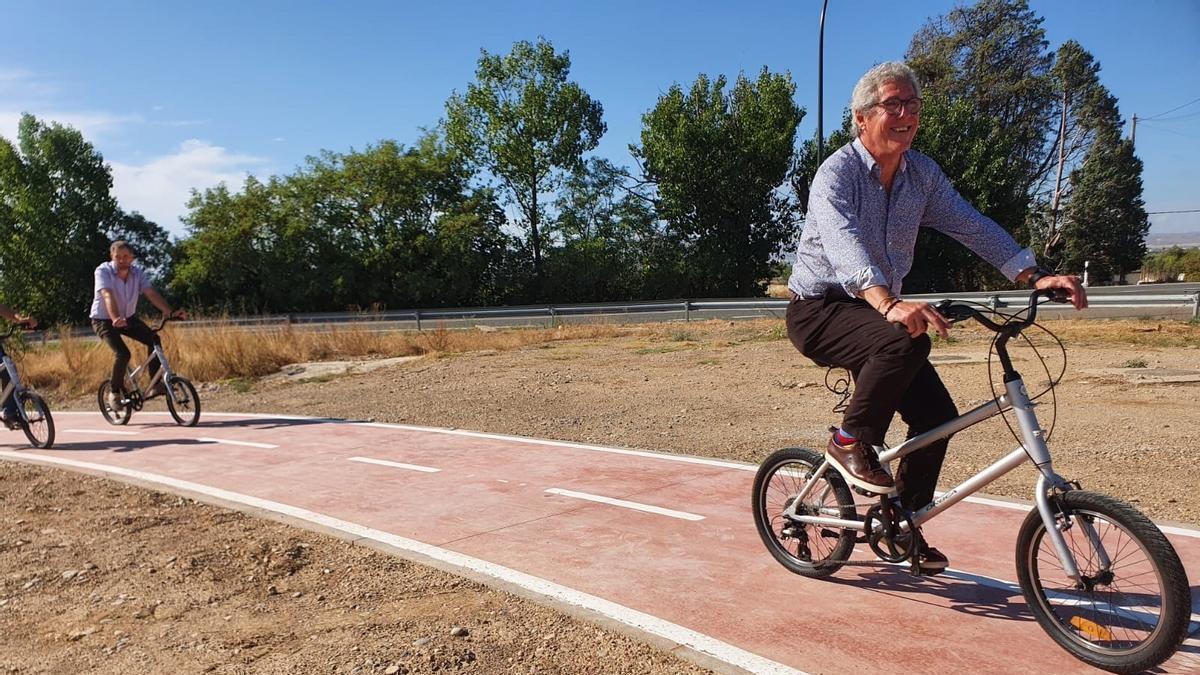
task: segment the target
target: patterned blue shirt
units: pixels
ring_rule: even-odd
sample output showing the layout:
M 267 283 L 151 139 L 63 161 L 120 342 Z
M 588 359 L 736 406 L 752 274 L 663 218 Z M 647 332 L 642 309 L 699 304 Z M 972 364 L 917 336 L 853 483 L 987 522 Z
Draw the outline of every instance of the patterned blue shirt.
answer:
M 880 167 L 858 138 L 830 156 L 820 167 L 811 186 L 808 210 L 788 287 L 801 297 L 814 298 L 827 294 L 856 296 L 864 289 L 874 286 L 886 286 L 899 297 L 903 279 L 912 266 L 919 226 L 930 227 L 958 240 L 1012 280 L 1022 271 L 1037 264 L 1031 249 L 1022 249 L 1004 229 L 971 206 L 956 191 L 935 161 L 917 151 L 907 150 L 895 175 L 890 196 L 880 181 Z

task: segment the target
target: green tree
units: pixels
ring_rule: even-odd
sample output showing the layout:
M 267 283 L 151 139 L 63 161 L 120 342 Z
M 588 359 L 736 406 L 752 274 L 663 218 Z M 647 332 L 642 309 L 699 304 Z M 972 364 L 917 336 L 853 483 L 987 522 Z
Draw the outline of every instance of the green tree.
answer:
M 106 258 L 108 242 L 105 233 L 119 211 L 111 193 L 111 172 L 98 151 L 75 129 L 55 123 L 45 124 L 27 113 L 20 119 L 17 146 L 0 137 L 0 301 L 34 315 L 47 324 L 55 322 L 80 322 L 93 298 L 93 269 Z
M 679 241 L 689 294 L 748 296 L 762 294 L 772 259 L 796 231 L 797 207 L 781 188 L 792 164 L 796 129 L 805 112 L 794 103 L 795 86 L 789 75 L 771 74 L 764 68 L 755 81 L 740 74 L 731 91 L 727 91 L 724 75 L 712 80 L 701 74 L 686 93 L 675 84 L 643 118 L 642 145 L 630 149 L 642 163 L 645 179 L 657 190 L 656 209 Z
M 550 42 L 540 38 L 536 43 L 517 41 L 508 55 L 495 55 L 482 50 L 476 73 L 477 81 L 468 85 L 465 94 L 454 93 L 448 101 L 446 126 L 449 145 L 474 165 L 483 167 L 499 180 L 505 194 L 515 200 L 532 254 L 535 279 L 542 280 L 544 201 L 541 196 L 555 188 L 563 172 L 580 168 L 583 153 L 595 148 L 605 130 L 602 105 L 590 97 L 577 83 L 568 80 L 571 62 L 567 52 L 557 53 Z
M 1200 247 L 1185 248 L 1178 246 L 1171 247 L 1145 256 L 1142 263 L 1143 277 L 1148 277 L 1149 281 L 1160 281 L 1171 282 L 1179 280 L 1186 281 L 1200 281 Z
M 1054 140 L 1048 145 L 1040 167 L 1038 181 L 1033 188 L 1034 205 L 1029 223 L 1031 241 L 1049 266 L 1055 267 L 1062 242 L 1061 221 L 1062 210 L 1070 199 L 1070 182 L 1064 180 L 1073 171 L 1099 134 L 1119 135 L 1122 123 L 1115 98 L 1099 81 L 1100 66 L 1079 43 L 1070 39 L 1058 49 L 1050 75 L 1056 95 L 1052 113 Z
M 506 300 L 513 291 L 509 278 L 514 248 L 512 238 L 503 233 L 503 213 L 488 189 L 469 190 L 469 173 L 434 134 L 425 134 L 413 148 L 390 141 L 345 154 L 326 151 L 292 175 L 271 179 L 267 184 L 250 177 L 239 194 L 221 186 L 194 195 L 186 220 L 192 234 L 182 245 L 174 282 L 176 290 L 203 306 L 241 311 L 310 311 L 446 305 Z
M 547 296 L 561 302 L 646 299 L 659 297 L 675 288 L 652 287 L 646 283 L 649 277 L 658 277 L 655 267 L 663 262 L 660 256 L 669 237 L 661 228 L 648 201 L 627 186 L 628 172 L 606 160 L 593 158 L 566 179 L 554 204 L 556 216 L 547 233 L 551 244 L 547 257 Z
M 1067 272 L 1082 273 L 1084 260 L 1089 262 L 1089 276 L 1099 282 L 1121 280 L 1124 274 L 1137 268 L 1146 251 L 1145 238 L 1150 226 L 1142 198 L 1142 162 L 1134 155 L 1132 142 L 1108 133 L 1098 137 L 1089 150 L 1080 168 L 1072 172 L 1070 178 L 1073 194 L 1066 211 L 1063 229 L 1063 266 Z
M 1056 127 L 1050 120 L 1055 94 L 1050 70 L 1054 62 L 1042 27 L 1043 19 L 1030 9 L 1026 0 L 980 0 L 973 5 L 957 7 L 944 16 L 929 20 L 913 37 L 905 59 L 917 73 L 926 95 L 941 94 L 953 101 L 969 101 L 983 117 L 999 121 L 996 133 L 1008 143 L 1011 151 L 1007 164 L 1009 171 L 1020 177 L 1019 192 L 1026 195 L 1042 173 L 1048 137 Z

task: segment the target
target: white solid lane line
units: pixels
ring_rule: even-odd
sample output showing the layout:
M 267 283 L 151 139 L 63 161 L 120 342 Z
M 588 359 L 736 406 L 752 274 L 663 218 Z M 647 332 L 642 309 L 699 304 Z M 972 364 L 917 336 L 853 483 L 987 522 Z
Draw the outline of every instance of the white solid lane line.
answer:
M 274 449 L 279 447 L 278 445 L 263 443 L 225 439 L 210 437 L 200 437 L 195 440 L 202 442 L 233 445 L 269 449 Z
M 440 472 L 441 469 L 416 465 L 371 458 L 365 457 L 350 457 L 350 461 L 373 464 L 421 472 L 432 473 Z
M 805 675 L 803 672 L 674 623 L 574 589 L 501 565 L 298 507 L 157 474 L 108 465 L 84 462 L 53 456 L 0 450 L 0 459 L 73 467 L 156 484 L 169 489 L 203 495 L 218 501 L 267 511 L 314 524 L 319 528 L 333 529 L 350 536 L 377 542 L 413 554 L 409 559 L 430 559 L 517 586 L 548 599 L 582 608 L 649 634 L 655 635 L 743 670 L 764 675 Z
M 141 432 L 135 431 L 100 429 L 95 430 L 87 429 L 62 429 L 59 431 L 66 433 L 99 434 L 97 435 L 139 435 Z
M 611 505 L 691 521 L 704 520 L 704 516 L 640 503 L 574 491 L 557 488 L 549 488 L 544 491 L 553 494 Z

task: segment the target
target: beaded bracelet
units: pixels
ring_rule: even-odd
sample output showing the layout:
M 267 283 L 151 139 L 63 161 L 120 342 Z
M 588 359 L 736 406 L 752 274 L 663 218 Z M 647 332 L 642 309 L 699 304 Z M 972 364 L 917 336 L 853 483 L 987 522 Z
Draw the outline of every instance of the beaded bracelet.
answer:
M 891 310 L 898 304 L 901 302 L 901 299 L 897 297 L 892 297 L 890 302 L 882 313 L 883 317 L 886 319 Z

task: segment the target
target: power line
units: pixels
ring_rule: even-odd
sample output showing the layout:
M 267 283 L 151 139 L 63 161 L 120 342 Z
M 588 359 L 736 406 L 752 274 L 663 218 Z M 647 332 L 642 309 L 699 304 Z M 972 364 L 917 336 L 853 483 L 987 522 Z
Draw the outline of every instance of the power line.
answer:
M 1190 210 L 1179 210 L 1161 211 L 1147 212 L 1146 211 L 1147 215 L 1164 214 L 1170 214 L 1193 213 L 1200 213 L 1200 209 L 1192 209 Z
M 1200 98 L 1198 98 L 1183 104 L 1165 112 L 1151 117 L 1139 118 L 1140 121 L 1145 121 L 1152 120 L 1158 117 L 1161 117 L 1198 102 L 1200 102 Z
M 1190 135 L 1190 134 L 1183 133 L 1170 129 L 1156 126 L 1152 124 L 1148 127 L 1152 130 L 1163 131 L 1181 136 L 1187 138 L 1195 139 L 1200 137 Z M 1142 121 L 1139 117 L 1139 122 Z

